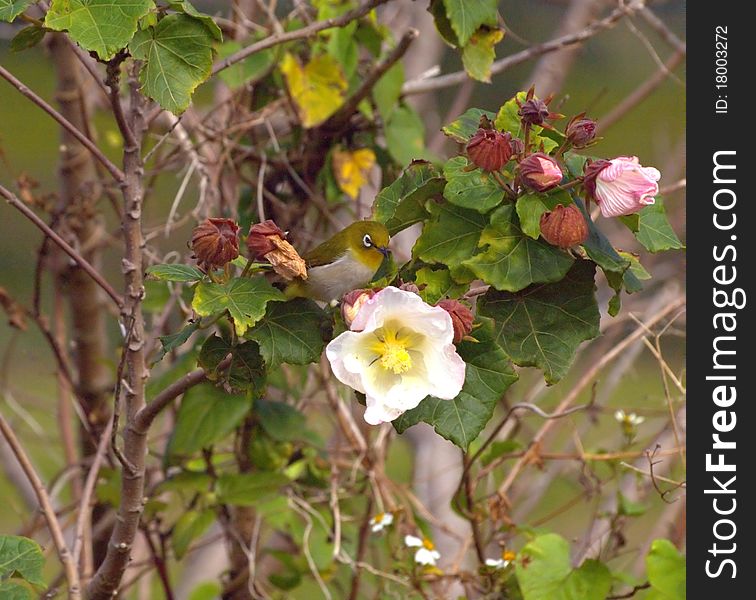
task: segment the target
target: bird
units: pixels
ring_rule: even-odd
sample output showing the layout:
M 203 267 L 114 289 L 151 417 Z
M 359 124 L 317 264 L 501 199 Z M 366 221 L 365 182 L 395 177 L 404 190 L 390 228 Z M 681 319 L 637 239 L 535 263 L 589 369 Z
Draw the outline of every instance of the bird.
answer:
M 294 280 L 286 289 L 286 295 L 290 297 L 302 296 L 325 302 L 337 301 L 347 292 L 367 285 L 374 277 L 384 260 L 390 256 L 389 242 L 390 238 L 389 232 L 383 224 L 375 221 L 357 221 L 338 232 L 303 256 L 307 269 L 307 278 Z

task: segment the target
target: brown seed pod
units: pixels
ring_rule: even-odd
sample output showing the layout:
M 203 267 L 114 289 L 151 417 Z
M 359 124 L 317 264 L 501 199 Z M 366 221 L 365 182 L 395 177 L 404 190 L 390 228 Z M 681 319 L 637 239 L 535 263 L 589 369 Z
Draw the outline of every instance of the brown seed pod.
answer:
M 198 264 L 208 269 L 218 268 L 222 267 L 239 256 L 238 234 L 239 228 L 233 219 L 222 218 L 209 218 L 193 230 L 191 241 L 191 247 Z
M 540 223 L 541 235 L 548 243 L 565 249 L 582 243 L 587 239 L 589 231 L 585 219 L 576 205 L 572 204 L 568 206 L 557 205 L 553 211 L 545 213 L 541 216 Z

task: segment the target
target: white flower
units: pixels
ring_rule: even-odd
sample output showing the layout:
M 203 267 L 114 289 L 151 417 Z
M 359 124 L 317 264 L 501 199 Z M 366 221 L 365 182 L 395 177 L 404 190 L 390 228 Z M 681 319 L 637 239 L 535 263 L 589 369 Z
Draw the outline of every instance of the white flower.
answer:
M 504 551 L 499 559 L 485 559 L 485 565 L 489 567 L 497 569 L 501 569 L 505 568 L 514 560 L 516 556 L 514 552 L 508 551 Z
M 622 409 L 615 411 L 615 419 L 621 424 L 635 427 L 641 424 L 645 421 L 645 417 L 640 416 L 634 413 L 626 414 Z
M 443 308 L 429 306 L 416 294 L 393 287 L 387 287 L 365 302 L 351 325 L 351 331 L 344 332 L 327 345 L 326 354 L 334 374 L 339 381 L 366 395 L 365 421 L 373 425 L 394 420 L 404 412 L 415 407 L 428 395 L 443 399 L 452 399 L 460 393 L 465 377 L 465 363 L 457 353 L 453 341 L 454 332 L 451 317 Z
M 385 527 L 390 526 L 393 522 L 394 517 L 392 513 L 379 513 L 372 518 L 370 522 L 372 532 L 376 533 L 382 531 Z
M 422 539 L 411 535 L 405 535 L 405 545 L 408 547 L 418 547 L 414 557 L 416 563 L 427 566 L 435 566 L 438 559 L 440 559 L 440 553 L 435 548 L 432 542 L 426 538 Z

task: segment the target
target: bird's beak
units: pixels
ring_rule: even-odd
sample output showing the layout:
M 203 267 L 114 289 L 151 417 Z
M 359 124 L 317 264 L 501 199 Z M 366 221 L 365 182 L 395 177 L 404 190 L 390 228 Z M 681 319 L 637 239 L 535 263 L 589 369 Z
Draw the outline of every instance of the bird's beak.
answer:
M 390 256 L 391 251 L 389 247 L 385 246 L 381 247 L 377 247 L 377 250 L 386 257 Z

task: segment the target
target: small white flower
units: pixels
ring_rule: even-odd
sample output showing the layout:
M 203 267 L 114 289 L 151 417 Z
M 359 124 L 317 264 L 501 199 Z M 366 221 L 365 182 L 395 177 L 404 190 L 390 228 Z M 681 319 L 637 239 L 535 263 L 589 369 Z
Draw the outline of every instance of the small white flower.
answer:
M 509 551 L 505 551 L 500 558 L 496 559 L 486 559 L 485 562 L 486 566 L 497 569 L 502 569 L 507 567 L 512 561 L 516 556 L 514 552 Z
M 372 518 L 370 522 L 372 532 L 376 533 L 382 531 L 385 527 L 390 526 L 393 522 L 394 517 L 392 513 L 379 513 Z
M 622 409 L 615 411 L 615 419 L 621 424 L 635 427 L 641 424 L 645 421 L 645 417 L 640 416 L 634 413 L 626 414 Z
M 415 554 L 414 559 L 416 563 L 427 566 L 435 566 L 437 561 L 441 556 L 439 552 L 435 548 L 432 542 L 426 538 L 422 539 L 408 534 L 405 538 L 405 545 L 408 547 L 417 547 L 418 549 Z
M 374 425 L 394 420 L 406 411 L 414 408 L 428 395 L 443 399 L 452 399 L 458 395 L 464 383 L 466 366 L 453 344 L 454 331 L 451 317 L 443 308 L 426 304 L 417 294 L 394 287 L 387 287 L 365 301 L 351 325 L 351 330 L 344 332 L 327 345 L 326 354 L 336 378 L 341 382 L 366 395 L 365 422 Z

